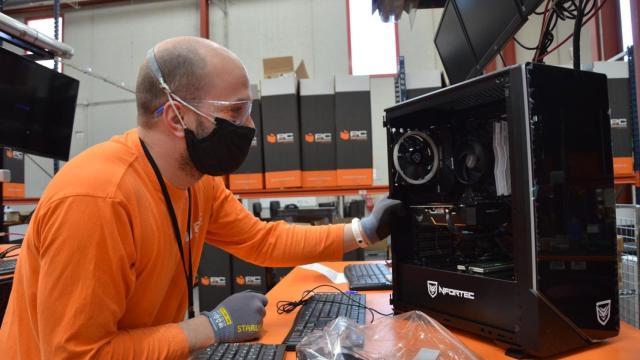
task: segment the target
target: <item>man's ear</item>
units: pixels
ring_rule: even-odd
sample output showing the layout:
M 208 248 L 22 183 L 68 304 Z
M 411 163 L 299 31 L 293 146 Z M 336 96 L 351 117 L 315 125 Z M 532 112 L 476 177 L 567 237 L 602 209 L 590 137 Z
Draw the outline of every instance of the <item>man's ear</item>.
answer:
M 185 120 L 183 114 L 183 105 L 178 102 L 173 101 L 173 107 L 168 100 L 164 105 L 164 110 L 162 116 L 163 123 L 167 126 L 168 130 L 173 134 L 180 137 L 184 136 L 184 127 L 183 123 L 180 119 L 181 116 L 183 121 Z

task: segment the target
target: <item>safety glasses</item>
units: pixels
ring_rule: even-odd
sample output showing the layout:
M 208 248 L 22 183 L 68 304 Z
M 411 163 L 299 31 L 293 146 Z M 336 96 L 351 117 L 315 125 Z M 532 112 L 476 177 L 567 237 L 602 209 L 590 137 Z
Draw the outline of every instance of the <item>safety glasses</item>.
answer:
M 246 126 L 252 109 L 252 101 L 231 101 L 233 102 L 214 100 L 202 100 L 184 101 L 174 94 L 170 94 L 174 99 L 198 114 L 214 122 L 216 118 L 222 118 L 238 126 Z M 155 115 L 158 116 L 164 111 L 164 105 L 155 111 Z
M 251 112 L 252 106 L 252 101 L 236 101 L 230 102 L 214 100 L 196 100 L 189 103 L 211 118 L 222 118 L 238 126 L 242 126 L 246 124 Z

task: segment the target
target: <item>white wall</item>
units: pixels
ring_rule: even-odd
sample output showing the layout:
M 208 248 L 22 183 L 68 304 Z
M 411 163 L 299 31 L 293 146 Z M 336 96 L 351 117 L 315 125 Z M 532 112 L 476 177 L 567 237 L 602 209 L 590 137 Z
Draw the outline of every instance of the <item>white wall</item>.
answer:
M 266 57 L 290 55 L 298 62 L 303 59 L 311 78 L 329 78 L 335 75 L 348 73 L 348 54 L 346 0 L 219 0 L 212 2 L 210 12 L 210 37 L 235 51 L 245 64 L 252 82 L 262 79 L 262 59 Z M 143 61 L 146 51 L 159 41 L 174 36 L 199 34 L 198 2 L 190 0 L 168 0 L 164 1 L 138 2 L 66 11 L 64 19 L 64 41 L 75 48 L 73 63 L 84 67 L 89 66 L 96 72 L 133 89 L 139 64 Z M 81 80 L 74 134 L 71 152 L 72 156 L 87 148 L 135 126 L 135 106 L 133 95 L 65 66 L 64 72 Z M 405 56 L 406 73 L 432 69 L 443 70 L 433 42 L 442 10 L 419 10 L 411 30 L 408 14 L 404 14 L 398 26 L 400 54 Z M 386 138 L 382 125 L 383 109 L 395 103 L 393 78 L 371 78 L 374 177 L 375 184 L 387 184 Z M 27 195 L 38 196 L 47 184 L 48 177 L 27 160 Z M 528 44 L 536 43 L 539 32 L 541 16 L 533 16 L 518 35 L 519 39 Z M 569 43 L 547 59 L 550 64 L 567 64 L 571 62 Z M 589 29 L 585 27 L 582 38 L 583 59 L 590 61 Z M 571 23 L 559 25 L 557 38 L 561 39 L 571 31 Z M 532 56 L 525 51 L 517 49 L 517 61 L 526 61 Z M 37 159 L 48 169 L 52 169 L 51 160 Z
M 210 30 L 212 39 L 226 46 L 237 54 L 244 62 L 252 82 L 257 83 L 262 77 L 263 72 L 262 59 L 267 57 L 286 56 L 292 55 L 296 64 L 303 59 L 311 78 L 328 78 L 338 74 L 348 74 L 346 5 L 344 0 L 244 0 L 244 1 L 228 1 L 226 21 L 224 17 L 222 5 L 213 7 L 212 25 Z M 223 28 L 228 25 L 228 32 Z

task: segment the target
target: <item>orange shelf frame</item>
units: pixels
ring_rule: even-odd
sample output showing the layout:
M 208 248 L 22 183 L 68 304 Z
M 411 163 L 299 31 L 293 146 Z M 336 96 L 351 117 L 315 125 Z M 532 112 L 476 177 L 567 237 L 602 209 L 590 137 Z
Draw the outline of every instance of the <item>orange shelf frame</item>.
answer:
M 37 204 L 39 201 L 41 199 L 36 197 L 28 198 L 4 197 L 2 200 L 2 204 L 5 205 L 30 205 Z
M 334 187 L 320 188 L 298 188 L 280 189 L 258 190 L 238 190 L 233 192 L 241 199 L 276 198 L 283 197 L 311 197 L 334 196 L 364 195 L 369 194 L 382 194 L 387 193 L 389 188 L 388 185 L 377 185 L 375 186 Z

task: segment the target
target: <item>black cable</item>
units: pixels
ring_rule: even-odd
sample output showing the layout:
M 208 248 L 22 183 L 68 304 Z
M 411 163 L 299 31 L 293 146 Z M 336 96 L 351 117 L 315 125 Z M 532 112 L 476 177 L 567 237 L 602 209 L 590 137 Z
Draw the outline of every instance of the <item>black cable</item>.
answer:
M 299 301 L 288 301 L 284 300 L 278 301 L 276 306 L 278 314 L 290 313 L 300 306 L 303 305 L 312 300 L 315 290 L 322 287 L 328 287 L 336 290 L 355 304 L 351 304 L 354 306 L 366 309 L 372 314 L 371 324 L 374 321 L 376 313 L 382 316 L 392 316 L 394 313 L 385 314 L 373 308 L 369 307 L 355 299 L 340 289 L 332 285 L 326 284 L 321 284 L 309 290 L 305 290 Z M 312 301 L 326 303 L 345 304 L 344 302 L 321 300 L 314 300 Z
M 534 9 L 533 14 L 542 16 L 550 11 L 552 9 L 546 9 L 548 10 L 539 12 L 535 10 Z
M 2 259 L 6 257 L 13 257 L 18 255 L 11 256 L 7 256 L 9 253 L 20 248 L 21 246 L 21 244 L 17 244 L 19 245 L 13 245 L 1 252 L 0 253 L 0 259 Z
M 529 50 L 535 50 L 534 61 L 541 61 L 548 52 L 555 40 L 555 36 L 554 32 L 560 20 L 575 20 L 578 24 L 582 24 L 582 20 L 594 12 L 597 4 L 595 0 L 556 0 L 548 10 L 543 13 L 546 18 L 544 23 L 540 40 L 536 48 L 526 47 L 521 43 L 518 44 Z M 575 39 L 574 41 L 574 48 L 579 50 L 580 45 L 575 46 Z M 582 26 L 580 25 L 574 25 L 574 35 L 575 33 L 575 26 Z M 579 61 L 579 53 L 578 58 Z
M 553 47 L 553 48 L 542 53 L 538 52 L 535 54 L 538 56 L 534 56 L 534 61 L 542 61 L 545 57 L 559 48 L 574 36 L 573 32 L 563 40 Z M 598 4 L 594 5 L 594 10 L 590 13 L 588 17 L 585 16 L 585 20 L 583 20 L 582 25 L 583 27 L 587 23 L 600 11 L 607 1 L 608 0 L 603 0 Z
M 508 66 L 506 64 L 506 62 L 503 56 L 502 51 L 501 51 L 498 53 L 502 63 L 503 67 L 504 67 Z
M 527 50 L 529 50 L 534 51 L 538 49 L 538 47 L 533 47 L 527 46 L 522 43 L 514 36 L 513 39 L 519 46 Z
M 580 37 L 584 12 L 585 8 L 584 7 L 584 0 L 578 0 L 578 12 L 574 22 L 573 43 L 573 66 L 575 70 L 580 70 L 581 66 L 580 55 Z

